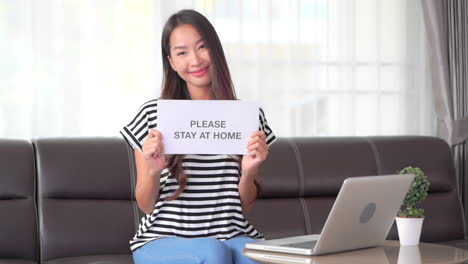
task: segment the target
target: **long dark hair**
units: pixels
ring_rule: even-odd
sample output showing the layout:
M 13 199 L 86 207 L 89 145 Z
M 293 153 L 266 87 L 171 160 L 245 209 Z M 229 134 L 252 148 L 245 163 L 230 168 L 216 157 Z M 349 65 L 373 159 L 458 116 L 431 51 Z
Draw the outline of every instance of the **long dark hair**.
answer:
M 215 100 L 237 100 L 234 88 L 229 70 L 221 43 L 215 30 L 211 23 L 201 14 L 193 10 L 182 10 L 169 17 L 162 32 L 161 45 L 163 68 L 164 75 L 162 85 L 161 99 L 191 99 L 186 83 L 172 68 L 168 59 L 170 55 L 170 37 L 174 29 L 181 25 L 192 25 L 202 37 L 210 55 L 211 61 L 211 65 L 210 69 L 212 78 L 211 90 Z M 170 172 L 177 180 L 179 187 L 172 196 L 167 198 L 167 200 L 174 200 L 178 198 L 185 188 L 188 179 L 182 167 L 183 155 L 174 155 L 169 158 L 166 166 Z M 261 186 L 256 182 L 258 191 Z

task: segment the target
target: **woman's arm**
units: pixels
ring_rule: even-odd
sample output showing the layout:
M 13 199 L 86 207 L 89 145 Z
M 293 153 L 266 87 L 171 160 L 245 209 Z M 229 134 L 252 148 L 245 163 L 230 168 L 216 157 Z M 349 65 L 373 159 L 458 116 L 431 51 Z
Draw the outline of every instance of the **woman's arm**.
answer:
M 260 166 L 267 157 L 269 148 L 266 142 L 266 137 L 264 131 L 257 131 L 253 133 L 253 134 L 248 144 L 248 154 L 243 156 L 242 161 L 242 173 L 240 178 L 239 187 L 239 193 L 242 205 L 243 212 L 246 212 L 252 208 L 253 204 L 257 197 L 257 188 L 255 185 L 255 180 L 259 181 L 259 170 Z
M 241 200 L 242 208 L 244 212 L 247 212 L 252 208 L 257 197 L 257 188 L 255 184 L 254 185 L 254 181 L 256 178 L 258 183 L 259 179 L 259 174 L 257 169 L 256 171 L 246 172 L 248 171 L 243 171 L 242 173 L 242 177 L 240 178 L 239 187 L 239 192 Z
M 139 207 L 144 213 L 148 214 L 152 212 L 156 203 L 159 198 L 160 182 L 160 177 L 166 162 L 166 157 L 163 153 L 162 134 L 158 131 L 150 128 L 147 138 L 143 144 L 142 152 L 135 150 L 135 156 L 137 171 L 136 198 Z
M 149 168 L 147 161 L 139 150 L 135 150 L 135 156 L 137 171 L 136 198 L 139 207 L 144 213 L 148 214 L 152 212 L 156 203 L 159 198 L 160 180 L 160 175 L 162 171 L 154 171 Z

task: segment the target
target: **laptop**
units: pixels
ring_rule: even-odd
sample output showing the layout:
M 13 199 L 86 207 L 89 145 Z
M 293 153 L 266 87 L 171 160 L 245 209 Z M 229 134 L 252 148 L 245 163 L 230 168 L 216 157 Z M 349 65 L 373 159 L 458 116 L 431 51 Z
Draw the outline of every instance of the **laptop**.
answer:
M 396 175 L 353 177 L 345 180 L 325 223 L 320 235 L 309 235 L 269 240 L 261 240 L 254 242 L 246 243 L 246 249 L 304 255 L 319 255 L 372 247 L 382 245 L 386 238 L 404 198 L 414 178 L 413 173 L 403 175 Z

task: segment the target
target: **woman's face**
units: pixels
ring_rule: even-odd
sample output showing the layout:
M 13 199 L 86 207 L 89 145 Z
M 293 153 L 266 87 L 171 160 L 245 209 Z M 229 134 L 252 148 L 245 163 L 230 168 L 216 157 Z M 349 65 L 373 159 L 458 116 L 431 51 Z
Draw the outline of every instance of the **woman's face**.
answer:
M 211 63 L 209 52 L 204 40 L 202 38 L 196 29 L 196 28 L 191 25 L 185 24 L 175 28 L 171 34 L 170 39 L 170 54 L 168 58 L 172 68 L 176 71 L 181 78 L 186 81 L 189 91 L 193 89 L 211 89 L 212 78 L 210 69 Z

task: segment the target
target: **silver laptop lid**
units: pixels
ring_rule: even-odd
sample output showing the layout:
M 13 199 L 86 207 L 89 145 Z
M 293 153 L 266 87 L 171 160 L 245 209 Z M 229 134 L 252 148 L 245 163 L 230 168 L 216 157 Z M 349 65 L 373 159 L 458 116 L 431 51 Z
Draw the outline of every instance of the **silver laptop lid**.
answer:
M 321 233 L 321 236 L 314 249 L 313 254 L 316 255 L 349 250 L 382 245 L 386 238 L 403 200 L 414 178 L 412 174 L 406 175 L 393 175 L 349 178 L 345 180 L 342 186 Z

